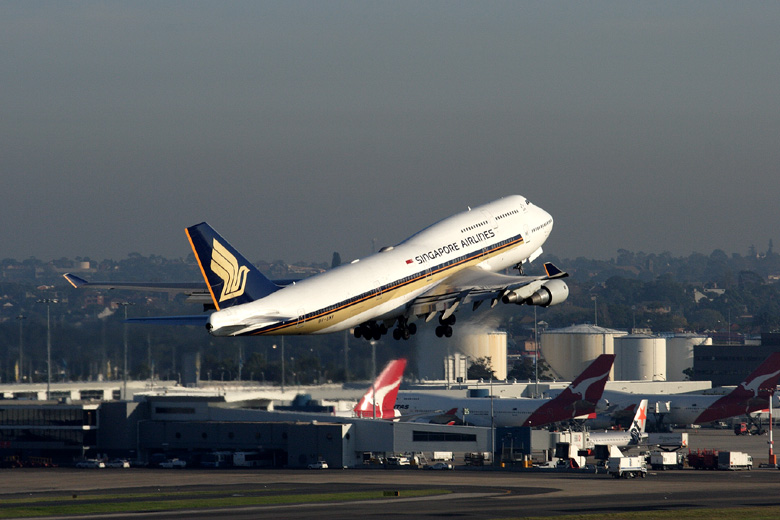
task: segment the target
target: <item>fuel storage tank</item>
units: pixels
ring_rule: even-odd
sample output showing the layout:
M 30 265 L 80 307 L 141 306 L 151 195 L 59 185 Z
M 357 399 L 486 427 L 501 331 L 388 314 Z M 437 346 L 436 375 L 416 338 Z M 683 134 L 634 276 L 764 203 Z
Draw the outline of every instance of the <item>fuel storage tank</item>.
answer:
M 417 354 L 419 367 L 419 378 L 433 380 L 444 380 L 455 382 L 460 377 L 466 380 L 466 372 L 470 363 L 479 358 L 491 357 L 491 365 L 497 380 L 505 380 L 507 376 L 507 333 L 503 331 L 493 331 L 467 332 L 465 328 L 460 330 L 451 338 L 432 338 L 426 341 L 419 341 Z
M 628 334 L 624 331 L 604 328 L 593 325 L 575 325 L 568 327 L 544 332 L 540 338 L 540 346 L 542 355 L 557 377 L 567 381 L 572 381 L 597 357 L 602 354 L 614 354 L 614 339 Z M 609 379 L 614 379 L 612 372 Z
M 645 334 L 631 334 L 615 339 L 615 380 L 643 381 L 666 381 L 666 338 Z
M 667 338 L 666 347 L 667 380 L 672 381 L 683 381 L 688 379 L 684 371 L 693 368 L 694 351 L 694 347 L 698 345 L 712 345 L 712 339 L 707 336 L 690 333 L 680 333 Z

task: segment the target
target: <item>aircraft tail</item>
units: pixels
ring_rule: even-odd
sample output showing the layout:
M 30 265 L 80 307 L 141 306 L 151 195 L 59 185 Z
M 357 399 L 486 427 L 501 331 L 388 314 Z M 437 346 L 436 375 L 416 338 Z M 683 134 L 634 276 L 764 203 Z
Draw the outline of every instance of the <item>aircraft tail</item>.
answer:
M 562 399 L 571 401 L 578 400 L 586 401 L 593 404 L 593 411 L 601 398 L 615 358 L 615 354 L 601 354 L 557 397 Z
M 629 427 L 629 432 L 632 438 L 637 442 L 645 432 L 647 417 L 648 400 L 643 398 L 640 402 L 630 428 Z
M 365 418 L 390 419 L 395 418 L 395 405 L 401 381 L 407 362 L 403 357 L 389 362 L 382 372 L 354 408 L 356 416 Z
M 266 277 L 211 227 L 205 222 L 186 228 L 188 238 L 212 297 L 214 305 L 217 310 L 257 300 L 281 289 Z
M 780 378 L 780 353 L 773 353 L 728 395 L 732 397 L 744 399 L 759 398 L 765 398 L 774 393 Z
M 615 358 L 615 354 L 602 354 L 595 359 L 580 375 L 555 398 L 547 401 L 529 416 L 523 424 L 525 426 L 537 426 L 570 419 L 580 416 L 594 413 L 601 399 L 606 382 L 609 377 Z

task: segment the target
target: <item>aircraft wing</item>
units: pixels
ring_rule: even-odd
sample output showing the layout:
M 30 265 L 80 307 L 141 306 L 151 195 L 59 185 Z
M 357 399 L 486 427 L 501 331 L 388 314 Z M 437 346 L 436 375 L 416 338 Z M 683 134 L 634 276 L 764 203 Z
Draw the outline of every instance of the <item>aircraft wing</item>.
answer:
M 213 303 L 212 297 L 205 282 L 122 282 L 102 281 L 90 282 L 71 273 L 66 273 L 62 276 L 75 288 L 83 288 L 113 290 L 131 290 L 143 292 L 165 292 L 171 294 L 186 294 L 188 302 L 209 305 Z M 297 280 L 289 279 L 272 281 L 277 285 L 284 286 L 290 284 Z
M 108 281 L 90 282 L 71 273 L 67 273 L 62 276 L 75 288 L 84 288 L 114 290 L 131 290 L 147 292 L 163 292 L 179 294 L 186 294 L 188 301 L 207 304 L 213 302 L 205 282 L 168 282 L 164 283 L 152 282 L 112 282 Z
M 504 297 L 511 294 L 516 295 L 516 300 L 521 302 L 530 297 L 551 280 L 569 276 L 551 263 L 544 263 L 546 274 L 539 276 L 514 276 L 486 271 L 477 267 L 470 267 L 462 270 L 425 293 L 417 297 L 411 304 L 412 313 L 419 316 L 428 315 L 427 321 L 432 319 L 436 312 L 444 311 L 443 319 L 447 318 L 462 304 L 472 304 L 475 310 L 484 300 L 491 300 L 491 307 Z

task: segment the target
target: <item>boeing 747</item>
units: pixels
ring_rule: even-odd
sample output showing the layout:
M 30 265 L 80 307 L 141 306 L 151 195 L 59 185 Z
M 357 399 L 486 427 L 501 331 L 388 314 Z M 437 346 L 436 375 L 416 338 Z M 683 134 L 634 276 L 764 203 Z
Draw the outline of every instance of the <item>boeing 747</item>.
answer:
M 212 313 L 199 315 L 132 319 L 127 321 L 204 325 L 213 336 L 321 334 L 353 329 L 356 337 L 378 339 L 392 328 L 394 339 L 407 339 L 417 331 L 416 320 L 439 320 L 434 332 L 440 337 L 452 336 L 456 310 L 469 306 L 474 310 L 483 302 L 548 306 L 566 301 L 570 289 L 563 280 L 567 275 L 551 263 L 544 264 L 545 275 L 522 276 L 522 265 L 538 258 L 553 226 L 551 215 L 522 196 L 514 195 L 448 217 L 418 232 L 394 247 L 386 247 L 376 254 L 296 282 L 275 283 L 267 278 L 208 224 L 203 223 L 187 228 L 186 233 L 205 281 L 206 285 L 180 284 L 167 286 L 195 297 L 210 296 Z M 75 287 L 88 286 L 143 290 L 166 290 L 166 284 L 90 283 L 70 273 L 64 276 Z M 507 275 L 499 272 L 509 268 L 517 268 L 521 275 Z

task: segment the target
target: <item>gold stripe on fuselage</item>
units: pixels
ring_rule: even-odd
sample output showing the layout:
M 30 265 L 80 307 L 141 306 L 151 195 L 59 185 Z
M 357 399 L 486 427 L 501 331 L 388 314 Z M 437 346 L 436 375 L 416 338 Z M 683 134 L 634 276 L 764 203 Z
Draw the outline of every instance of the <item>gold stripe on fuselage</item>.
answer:
M 257 332 L 249 333 L 254 335 L 312 334 L 331 327 L 393 299 L 402 298 L 430 284 L 434 284 L 451 275 L 454 269 L 459 270 L 476 265 L 504 253 L 504 251 L 525 244 L 521 237 L 504 245 L 494 247 L 487 252 L 482 254 L 475 252 L 473 256 L 449 265 L 436 267 L 430 272 L 423 272 L 412 280 L 400 281 L 390 287 L 364 295 L 359 301 L 346 301 L 336 308 L 323 311 L 306 318 L 304 322 L 294 321 L 285 323 Z

